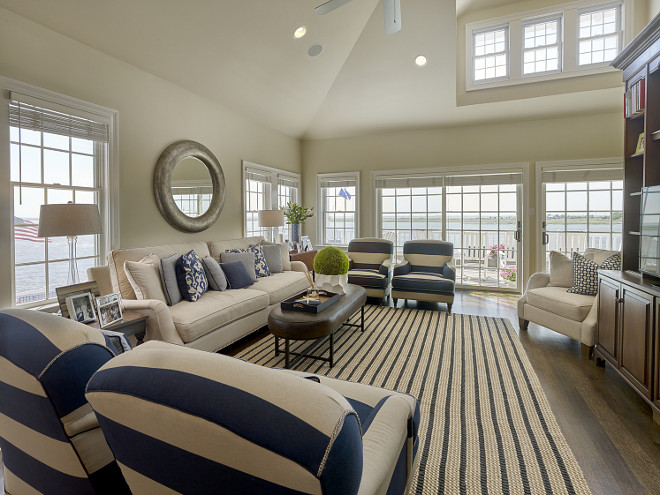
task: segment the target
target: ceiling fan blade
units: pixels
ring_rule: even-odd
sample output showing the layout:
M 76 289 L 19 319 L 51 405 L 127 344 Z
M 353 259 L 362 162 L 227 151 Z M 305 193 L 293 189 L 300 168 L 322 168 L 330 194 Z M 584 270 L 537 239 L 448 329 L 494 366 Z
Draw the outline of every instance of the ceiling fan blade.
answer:
M 316 13 L 322 15 L 327 13 L 351 1 L 352 0 L 330 0 L 316 7 L 315 10 Z
M 384 0 L 384 10 L 385 28 L 386 34 L 392 34 L 400 31 L 401 27 L 401 17 L 400 0 Z

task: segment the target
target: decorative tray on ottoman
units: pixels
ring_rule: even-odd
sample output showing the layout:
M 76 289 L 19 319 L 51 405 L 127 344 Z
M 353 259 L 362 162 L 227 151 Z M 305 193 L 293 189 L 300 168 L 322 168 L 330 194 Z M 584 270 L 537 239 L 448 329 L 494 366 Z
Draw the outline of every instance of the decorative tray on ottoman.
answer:
M 306 291 L 296 296 L 286 299 L 281 302 L 281 310 L 287 310 L 314 313 L 318 313 L 333 304 L 339 299 L 339 295 L 328 291 L 319 290 L 314 292 L 318 293 L 318 297 L 308 297 Z

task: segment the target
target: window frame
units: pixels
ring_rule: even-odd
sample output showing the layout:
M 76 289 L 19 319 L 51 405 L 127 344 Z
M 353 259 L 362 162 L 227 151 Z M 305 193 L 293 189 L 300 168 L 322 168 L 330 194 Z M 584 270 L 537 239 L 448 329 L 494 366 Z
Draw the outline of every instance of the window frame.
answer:
M 474 79 L 474 84 L 479 84 L 490 83 L 509 79 L 511 67 L 511 58 L 509 25 L 505 23 L 498 25 L 490 26 L 483 29 L 475 30 L 471 33 L 473 42 L 471 59 L 473 67 L 472 74 L 473 79 L 476 71 L 475 65 L 477 57 L 476 53 L 476 46 L 474 46 L 474 38 L 479 35 L 503 30 L 505 39 L 504 38 L 505 49 L 501 52 L 496 52 L 491 55 L 496 57 L 500 54 L 504 54 L 506 58 L 506 74 L 502 76 L 497 76 L 490 78 L 479 79 L 479 80 Z M 480 55 L 479 57 L 486 57 L 491 54 Z
M 617 71 L 606 62 L 581 66 L 579 64 L 579 15 L 588 12 L 603 10 L 618 6 L 621 39 L 619 52 L 630 39 L 633 32 L 634 8 L 634 0 L 616 0 L 612 1 L 592 0 L 580 0 L 575 2 L 560 4 L 541 9 L 511 14 L 507 16 L 468 23 L 465 26 L 465 92 L 545 81 L 556 80 Z M 553 17 L 561 18 L 561 30 L 560 71 L 524 74 L 524 26 Z M 509 25 L 509 76 L 504 78 L 475 81 L 474 77 L 473 34 L 494 29 L 503 25 Z
M 581 40 L 586 39 L 594 40 L 593 36 L 586 38 L 580 38 L 579 29 L 580 31 L 579 20 L 581 15 L 605 11 L 614 8 L 617 10 L 617 30 L 615 33 L 618 39 L 618 55 L 624 47 L 625 26 L 623 12 L 624 9 L 623 2 L 606 3 L 596 8 L 593 7 L 589 8 L 587 7 L 577 10 L 577 20 L 576 47 L 576 59 L 578 68 L 588 68 L 609 67 L 611 61 L 605 61 L 581 65 L 579 60 L 580 56 L 580 44 Z
M 297 184 L 297 186 L 288 186 L 295 191 L 295 197 L 294 201 L 299 202 L 301 194 L 301 183 L 300 174 L 243 160 L 242 163 L 242 204 L 241 208 L 243 213 L 243 235 L 248 236 L 247 222 L 246 195 L 247 191 L 246 187 L 247 173 L 251 171 L 263 174 L 271 180 L 263 182 L 268 185 L 264 205 L 272 209 L 280 209 L 280 199 L 284 197 L 280 193 L 280 179 L 286 180 Z M 290 227 L 285 223 L 280 233 L 284 233 L 284 238 L 290 237 Z M 262 235 L 267 238 L 267 232 L 264 228 L 260 228 L 261 233 L 249 235 Z M 253 233 L 256 231 L 249 231 Z
M 543 173 L 552 172 L 559 172 L 569 170 L 574 171 L 595 172 L 611 170 L 620 170 L 622 178 L 624 166 L 623 159 L 619 157 L 612 157 L 611 158 L 580 160 L 546 161 L 537 162 L 535 171 L 536 181 L 535 187 L 537 216 L 537 243 L 536 257 L 537 263 L 534 271 L 545 271 L 546 255 L 546 246 L 542 241 L 541 237 L 544 231 L 542 226 L 545 219 L 545 187 L 546 182 L 543 179 Z M 612 180 L 624 180 L 622 179 L 603 179 L 603 181 Z M 614 211 L 610 204 L 610 212 Z
M 537 77 L 552 74 L 561 73 L 563 68 L 563 49 L 564 45 L 563 36 L 564 29 L 563 20 L 563 15 L 559 14 L 555 14 L 553 15 L 531 19 L 526 19 L 522 21 L 521 33 L 522 39 L 521 38 L 522 49 L 521 74 L 523 78 Z M 548 70 L 537 72 L 525 73 L 525 62 L 524 58 L 526 51 L 530 50 L 534 51 L 537 47 L 530 49 L 526 49 L 524 45 L 525 39 L 525 27 L 556 21 L 557 21 L 557 42 L 552 45 L 543 45 L 543 48 L 547 48 L 553 46 L 557 46 L 558 50 L 558 68 L 553 70 Z
M 321 184 L 324 179 L 328 179 L 354 181 L 354 185 L 356 193 L 356 197 L 354 217 L 354 239 L 360 237 L 360 200 L 361 196 L 360 185 L 360 171 L 354 172 L 328 173 L 321 174 L 317 174 L 316 178 L 317 206 L 316 210 L 317 214 L 317 245 L 324 246 L 347 247 L 349 243 L 343 244 L 334 244 L 326 243 L 325 234 L 325 196 Z
M 102 233 L 98 239 L 98 257 L 102 262 L 110 251 L 120 246 L 119 212 L 118 116 L 118 111 L 8 78 L 0 76 L 0 86 L 3 90 L 3 109 L 0 113 L 0 120 L 7 129 L 6 138 L 0 141 L 0 154 L 7 157 L 7 164 L 10 164 L 9 102 L 13 93 L 27 103 L 59 111 L 86 114 L 108 125 L 108 141 L 106 149 L 105 165 L 99 168 L 99 178 L 98 185 L 99 193 L 98 204 L 102 225 Z M 7 263 L 0 266 L 0 277 L 8 282 L 0 285 L 0 303 L 7 307 L 31 308 L 40 307 L 49 308 L 55 306 L 56 298 L 52 298 L 16 305 L 16 289 L 13 215 L 14 211 L 11 172 L 9 166 L 0 172 L 0 181 L 6 184 L 2 202 L 3 210 L 10 214 L 0 221 L 0 229 L 8 233 L 0 242 L 0 248 L 10 254 Z M 44 184 L 43 187 L 58 188 L 54 185 Z

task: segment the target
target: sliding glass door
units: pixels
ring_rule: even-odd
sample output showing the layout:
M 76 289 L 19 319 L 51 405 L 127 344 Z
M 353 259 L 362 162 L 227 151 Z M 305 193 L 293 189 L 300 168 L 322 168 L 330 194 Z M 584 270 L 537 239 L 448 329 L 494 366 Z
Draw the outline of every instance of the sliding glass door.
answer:
M 457 270 L 457 284 L 464 286 L 519 290 L 519 271 L 521 264 L 521 173 L 462 176 L 453 175 L 441 176 L 403 176 L 379 177 L 375 180 L 379 208 L 378 219 L 380 235 L 395 242 L 396 256 L 400 261 L 403 256 L 403 245 L 407 240 L 424 239 L 446 239 L 454 244 L 454 260 Z

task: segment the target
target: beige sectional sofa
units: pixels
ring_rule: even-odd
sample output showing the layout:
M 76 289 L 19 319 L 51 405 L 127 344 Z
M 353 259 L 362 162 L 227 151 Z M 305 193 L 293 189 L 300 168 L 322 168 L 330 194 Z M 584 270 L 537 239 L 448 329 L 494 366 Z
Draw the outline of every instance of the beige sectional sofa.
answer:
M 124 309 L 148 315 L 146 340 L 159 340 L 194 348 L 214 352 L 266 325 L 269 312 L 283 300 L 306 290 L 309 286 L 305 265 L 301 262 L 289 262 L 287 250 L 282 246 L 283 272 L 260 278 L 250 287 L 220 291 L 209 290 L 196 302 L 182 301 L 170 306 L 158 299 L 139 299 L 124 269 L 125 261 L 139 261 L 151 255 L 163 258 L 177 254 L 182 255 L 193 249 L 201 259 L 209 255 L 219 261 L 221 253 L 228 250 L 245 248 L 263 241 L 263 237 L 247 237 L 233 240 L 202 241 L 140 248 L 113 250 L 108 256 L 107 274 L 95 269 L 94 276 L 103 286 L 101 280 L 109 275 L 112 291 L 121 293 Z

